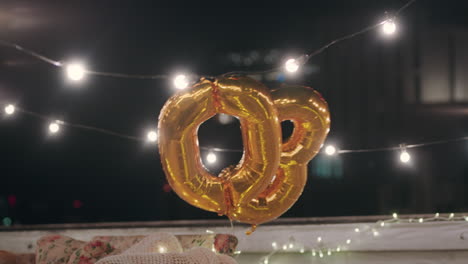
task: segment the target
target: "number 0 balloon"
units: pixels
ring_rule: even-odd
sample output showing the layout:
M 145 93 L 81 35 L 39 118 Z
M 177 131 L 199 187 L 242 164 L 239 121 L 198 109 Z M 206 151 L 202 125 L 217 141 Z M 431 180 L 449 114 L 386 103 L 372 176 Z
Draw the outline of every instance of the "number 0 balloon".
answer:
M 248 77 L 225 77 L 213 81 L 203 80 L 186 91 L 176 94 L 167 101 L 161 112 L 159 123 L 159 148 L 162 164 L 169 183 L 174 191 L 183 199 L 194 206 L 226 216 L 233 220 L 249 223 L 254 226 L 277 218 L 289 209 L 297 200 L 301 194 L 307 179 L 307 163 L 317 154 L 329 131 L 330 119 L 327 104 L 317 92 L 310 88 L 298 86 L 285 86 L 271 92 L 262 84 Z M 218 113 L 237 116 L 240 120 L 244 150 L 243 157 L 237 166 L 223 170 L 219 175 L 213 175 L 206 170 L 201 162 L 197 131 L 201 124 Z M 286 142 L 282 143 L 280 121 L 291 120 L 294 124 L 294 130 L 291 136 Z

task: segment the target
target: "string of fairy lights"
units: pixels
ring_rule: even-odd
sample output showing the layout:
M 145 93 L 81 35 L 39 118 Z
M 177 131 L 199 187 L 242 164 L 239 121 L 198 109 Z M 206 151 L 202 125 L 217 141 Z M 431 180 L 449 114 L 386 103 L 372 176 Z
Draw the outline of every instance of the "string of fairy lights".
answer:
M 456 215 L 455 213 L 451 213 L 444 215 L 437 213 L 430 217 L 422 217 L 412 218 L 408 217 L 404 218 L 399 216 L 397 213 L 393 213 L 390 218 L 382 220 L 369 224 L 358 224 L 349 232 L 342 232 L 347 234 L 342 237 L 338 243 L 332 243 L 328 242 L 327 237 L 319 236 L 312 238 L 315 240 L 312 247 L 306 247 L 303 243 L 297 242 L 294 236 L 291 236 L 287 242 L 281 245 L 278 241 L 273 241 L 271 244 L 272 250 L 260 258 L 259 264 L 270 264 L 271 259 L 275 254 L 283 252 L 292 253 L 309 254 L 313 258 L 321 259 L 329 257 L 335 254 L 348 251 L 352 251 L 352 246 L 354 242 L 359 240 L 362 238 L 356 236 L 368 236 L 371 238 L 377 238 L 381 236 L 384 228 L 388 228 L 393 225 L 404 224 L 421 224 L 429 222 L 468 222 L 468 215 Z M 236 255 L 243 253 L 240 251 L 235 251 Z M 464 239 L 461 234 L 459 239 Z M 336 241 L 336 239 L 332 239 L 332 241 Z
M 173 85 L 175 89 L 182 90 L 187 88 L 199 78 L 214 78 L 211 76 L 180 73 L 173 76 L 162 74 L 152 74 L 148 75 L 140 74 L 131 74 L 99 71 L 88 69 L 84 64 L 73 61 L 67 62 L 55 60 L 37 52 L 11 42 L 0 40 L 0 46 L 9 47 L 49 64 L 62 69 L 71 82 L 79 83 L 85 79 L 87 75 L 95 75 L 107 77 L 141 79 L 172 79 Z M 330 47 L 342 41 L 351 39 L 357 36 L 378 28 L 384 36 L 390 37 L 397 33 L 397 20 L 399 15 L 417 0 L 409 0 L 391 16 L 387 15 L 387 19 L 381 22 L 367 26 L 362 29 L 350 34 L 336 39 L 330 42 L 318 49 L 310 53 L 302 55 L 296 58 L 290 58 L 286 59 L 283 66 L 272 69 L 261 71 L 241 71 L 225 73 L 223 76 L 239 75 L 254 75 L 267 73 L 275 71 L 281 71 L 288 74 L 295 74 L 313 57 L 323 52 Z M 11 116 L 17 113 L 21 113 L 43 120 L 47 122 L 49 134 L 53 135 L 60 134 L 62 126 L 66 126 L 84 130 L 89 130 L 125 139 L 156 144 L 158 140 L 157 129 L 152 129 L 147 131 L 145 136 L 133 136 L 102 128 L 55 119 L 37 112 L 20 107 L 10 103 L 3 103 L 5 116 Z M 332 144 L 326 145 L 323 149 L 323 153 L 331 156 L 339 154 L 386 151 L 400 151 L 400 161 L 403 163 L 409 163 L 411 159 L 408 149 L 452 142 L 468 140 L 468 137 L 462 137 L 444 140 L 426 142 L 409 145 L 401 144 L 395 147 L 368 149 L 358 149 L 350 150 L 340 149 Z M 217 153 L 222 152 L 242 152 L 242 150 L 234 149 L 201 147 L 209 151 L 205 157 L 206 163 L 213 164 L 217 162 Z M 222 118 L 227 118 L 220 114 L 220 122 L 223 123 Z

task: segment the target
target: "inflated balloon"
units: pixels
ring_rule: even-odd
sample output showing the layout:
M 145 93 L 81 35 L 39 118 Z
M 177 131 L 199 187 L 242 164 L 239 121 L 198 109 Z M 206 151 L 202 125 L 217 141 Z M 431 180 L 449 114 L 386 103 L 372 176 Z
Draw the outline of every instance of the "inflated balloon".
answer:
M 270 94 L 265 86 L 250 78 L 231 78 L 220 78 L 215 81 L 203 80 L 187 91 L 179 93 L 170 98 L 161 111 L 159 123 L 159 149 L 162 163 L 169 183 L 174 191 L 183 199 L 194 206 L 232 218 L 232 212 L 237 211 L 259 195 L 270 184 L 279 165 L 281 142 L 281 129 L 276 108 Z M 244 153 L 240 163 L 234 168 L 224 170 L 218 177 L 209 173 L 204 167 L 201 161 L 197 132 L 200 125 L 217 113 L 221 113 L 236 116 L 240 119 L 242 135 L 244 146 Z
M 307 164 L 318 152 L 327 135 L 330 125 L 330 116 L 326 102 L 317 92 L 310 88 L 299 86 L 285 86 L 280 89 L 270 92 L 261 83 L 246 77 L 227 77 L 213 81 L 203 80 L 187 91 L 179 93 L 170 98 L 161 111 L 159 126 L 159 147 L 162 163 L 169 183 L 174 191 L 183 199 L 194 206 L 223 215 L 227 215 L 230 219 L 252 224 L 254 230 L 256 225 L 275 219 L 284 213 L 297 201 L 303 190 L 307 177 Z M 217 113 L 221 113 L 236 116 L 240 119 L 244 150 L 243 157 L 237 166 L 223 170 L 218 176 L 210 174 L 204 167 L 201 161 L 197 132 L 200 125 Z M 288 119 L 294 123 L 294 129 L 290 138 L 282 144 L 280 122 Z
M 319 93 L 308 87 L 296 86 L 288 86 L 286 85 L 279 89 L 272 91 L 274 102 L 279 114 L 280 121 L 291 120 L 295 126 L 291 136 L 282 146 L 280 165 L 277 171 L 276 176 L 269 186 L 256 198 L 250 201 L 248 205 L 238 209 L 233 215 L 233 219 L 243 222 L 250 223 L 254 225 L 270 221 L 278 217 L 288 210 L 297 200 L 301 194 L 306 183 L 307 177 L 307 164 L 319 151 L 329 131 L 330 125 L 330 116 L 327 104 Z

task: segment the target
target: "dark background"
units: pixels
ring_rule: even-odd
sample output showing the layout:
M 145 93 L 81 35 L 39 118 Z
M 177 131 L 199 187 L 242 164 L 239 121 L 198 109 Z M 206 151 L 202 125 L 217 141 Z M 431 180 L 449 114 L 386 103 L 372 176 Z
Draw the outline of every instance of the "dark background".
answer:
M 86 62 L 88 68 L 104 71 L 144 74 L 159 73 L 171 75 L 181 71 L 214 75 L 234 70 L 253 70 L 277 67 L 288 57 L 309 52 L 334 39 L 385 19 L 385 11 L 393 12 L 407 1 L 364 1 L 244 2 L 227 1 L 166 4 L 158 1 L 43 1 L 1 1 L 0 6 L 0 38 L 17 43 L 61 61 L 78 58 Z M 386 38 L 377 30 L 341 43 L 312 59 L 299 75 L 289 77 L 278 74 L 261 78 L 272 84 L 284 81 L 312 86 L 321 92 L 329 103 L 332 115 L 332 126 L 328 141 L 344 149 L 356 149 L 395 146 L 465 136 L 468 130 L 468 9 L 464 1 L 417 1 L 399 17 L 397 35 Z M 188 205 L 167 188 L 156 146 L 63 126 L 57 136 L 48 136 L 46 122 L 18 113 L 0 121 L 0 220 L 9 217 L 15 224 L 219 218 L 215 215 Z M 467 209 L 467 143 L 463 141 L 409 150 L 413 161 L 408 165 L 400 164 L 397 152 L 385 152 L 345 154 L 334 157 L 319 155 L 309 164 L 309 181 L 301 198 L 283 217 L 297 217 L 407 213 L 460 212 Z M 0 103 L 12 103 L 54 118 L 108 129 L 144 138 L 147 129 L 156 127 L 159 110 L 174 91 L 170 80 L 147 80 L 121 79 L 87 76 L 86 81 L 78 85 L 67 82 L 62 70 L 3 46 L 0 50 Z M 225 125 L 214 118 L 201 126 L 199 134 L 200 146 L 242 149 L 238 121 Z M 219 164 L 209 168 L 215 172 L 239 161 L 242 153 L 218 153 Z M 285 134 L 292 128 L 286 125 Z

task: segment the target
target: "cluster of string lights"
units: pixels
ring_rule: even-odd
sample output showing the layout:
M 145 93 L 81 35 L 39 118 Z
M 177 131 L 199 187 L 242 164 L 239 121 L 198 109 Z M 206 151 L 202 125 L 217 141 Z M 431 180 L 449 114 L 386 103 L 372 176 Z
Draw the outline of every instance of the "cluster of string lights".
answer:
M 197 79 L 204 77 L 211 77 L 213 76 L 186 74 L 188 73 L 181 73 L 171 76 L 162 74 L 146 75 L 140 75 L 98 71 L 90 70 L 84 64 L 77 62 L 63 62 L 55 60 L 11 42 L 0 40 L 0 46 L 4 46 L 12 48 L 52 65 L 63 69 L 68 79 L 72 82 L 78 83 L 84 80 L 87 75 L 94 75 L 119 78 L 152 79 L 167 79 L 172 78 L 173 86 L 177 89 L 182 90 L 188 88 Z M 261 71 L 232 72 L 223 74 L 223 76 L 230 75 L 249 75 L 262 74 L 275 71 L 282 71 L 288 74 L 295 74 L 313 57 L 321 53 L 330 47 L 342 41 L 350 39 L 374 29 L 380 28 L 382 34 L 386 36 L 391 36 L 397 33 L 397 22 L 398 15 L 417 0 L 409 0 L 390 17 L 381 22 L 366 27 L 358 31 L 334 40 L 314 51 L 296 58 L 290 58 L 286 59 L 282 67 Z M 32 111 L 21 108 L 12 104 L 8 103 L 4 105 L 4 111 L 5 115 L 10 116 L 17 112 L 23 113 L 34 117 L 48 121 L 48 132 L 53 135 L 60 133 L 62 126 L 67 126 L 94 131 L 131 140 L 144 141 L 151 143 L 157 143 L 158 139 L 157 129 L 148 130 L 145 137 L 139 137 L 127 135 L 113 131 L 96 127 L 68 122 L 51 118 Z M 324 149 L 324 153 L 331 156 L 341 154 L 359 152 L 390 151 L 400 151 L 400 162 L 409 164 L 411 156 L 407 149 L 468 139 L 464 137 L 453 139 L 421 143 L 412 145 L 402 145 L 395 147 L 372 149 L 350 150 L 342 150 L 333 145 L 327 145 Z M 217 160 L 216 152 L 239 152 L 243 150 L 237 150 L 218 148 L 203 148 L 209 150 L 204 160 L 209 164 L 214 164 Z M 223 122 L 220 117 L 221 124 Z
M 349 234 L 353 234 L 357 236 L 362 235 L 368 235 L 372 238 L 381 237 L 383 228 L 387 228 L 393 225 L 402 224 L 420 224 L 430 222 L 438 222 L 461 221 L 468 222 L 468 216 L 464 215 L 457 215 L 453 213 L 447 214 L 446 216 L 436 213 L 431 217 L 405 218 L 400 218 L 397 213 L 393 213 L 390 219 L 380 220 L 371 224 L 362 224 L 355 227 L 347 233 L 348 235 L 342 238 L 341 243 L 331 244 L 327 243 L 326 237 L 321 236 L 315 237 L 315 246 L 307 248 L 301 243 L 298 243 L 293 236 L 289 238 L 289 241 L 281 246 L 278 242 L 274 241 L 271 244 L 272 250 L 261 258 L 259 262 L 261 264 L 269 264 L 272 257 L 276 254 L 282 252 L 293 252 L 303 254 L 309 253 L 311 257 L 320 259 L 325 258 L 337 253 L 348 251 L 350 250 L 354 241 L 358 241 L 359 239 Z M 236 251 L 235 254 L 241 254 L 241 251 Z M 462 235 L 459 239 L 464 239 Z

